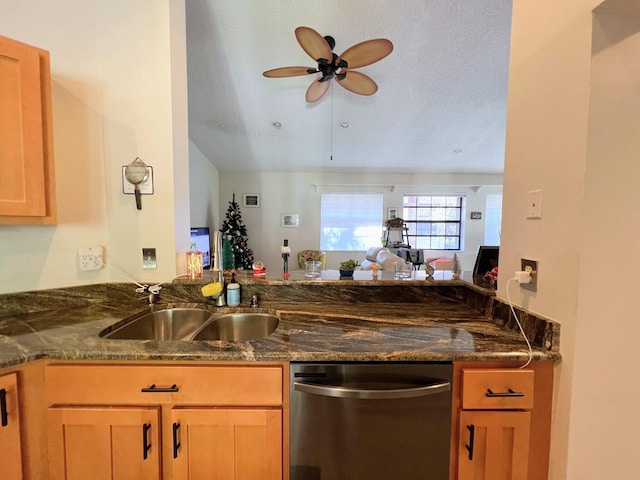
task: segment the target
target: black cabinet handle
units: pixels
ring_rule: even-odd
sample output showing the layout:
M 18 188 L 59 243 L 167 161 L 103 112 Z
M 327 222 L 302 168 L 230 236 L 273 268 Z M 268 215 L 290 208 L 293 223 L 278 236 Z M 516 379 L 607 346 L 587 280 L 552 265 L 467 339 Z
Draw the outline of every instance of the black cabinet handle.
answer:
M 0 391 L 0 423 L 2 427 L 6 427 L 8 424 L 7 400 L 6 398 L 7 394 L 6 389 L 2 388 Z
M 473 459 L 474 446 L 475 434 L 475 427 L 472 423 L 472 425 L 467 425 L 467 429 L 468 429 L 470 433 L 469 440 L 469 445 L 465 445 L 465 447 L 468 451 L 468 458 L 471 462 Z
M 522 392 L 516 392 L 509 388 L 507 392 L 494 392 L 490 389 L 487 389 L 486 396 L 491 398 L 494 397 L 523 397 L 526 395 Z
M 173 425 L 173 459 L 177 458 L 178 454 L 178 451 L 181 445 L 178 440 L 178 431 L 180 427 L 180 423 L 174 422 Z
M 174 384 L 170 387 L 157 387 L 156 384 L 152 384 L 150 387 L 142 388 L 141 391 L 143 393 L 149 393 L 153 392 L 158 393 L 175 393 L 179 391 L 179 389 L 176 384 Z
M 146 423 L 144 424 L 143 425 L 142 431 L 143 439 L 143 458 L 145 461 L 148 457 L 148 453 L 152 446 L 149 440 L 149 432 L 151 428 L 151 424 Z

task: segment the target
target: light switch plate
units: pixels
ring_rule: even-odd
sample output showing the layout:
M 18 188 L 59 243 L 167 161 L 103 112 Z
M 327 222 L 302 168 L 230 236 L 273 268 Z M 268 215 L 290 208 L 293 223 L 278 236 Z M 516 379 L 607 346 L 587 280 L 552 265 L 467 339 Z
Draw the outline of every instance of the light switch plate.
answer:
M 542 218 L 542 189 L 528 191 L 527 197 L 527 219 L 538 219 Z
M 157 269 L 156 248 L 142 248 L 143 258 L 143 269 Z
M 143 182 L 139 184 L 140 193 L 144 195 L 153 195 L 154 191 L 153 180 L 153 167 L 147 166 L 148 171 L 148 175 L 147 179 Z M 122 166 L 122 186 L 124 194 L 134 194 L 135 189 L 134 185 L 129 182 L 126 178 L 125 174 L 125 170 L 126 166 Z

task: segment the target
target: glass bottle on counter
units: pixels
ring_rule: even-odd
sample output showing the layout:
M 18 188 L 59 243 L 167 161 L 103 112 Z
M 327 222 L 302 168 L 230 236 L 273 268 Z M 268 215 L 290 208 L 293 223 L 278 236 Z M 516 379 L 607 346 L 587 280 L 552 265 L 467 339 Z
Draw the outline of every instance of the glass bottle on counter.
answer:
M 232 275 L 230 283 L 227 286 L 227 305 L 231 307 L 235 307 L 240 305 L 240 285 L 236 282 L 235 271 Z

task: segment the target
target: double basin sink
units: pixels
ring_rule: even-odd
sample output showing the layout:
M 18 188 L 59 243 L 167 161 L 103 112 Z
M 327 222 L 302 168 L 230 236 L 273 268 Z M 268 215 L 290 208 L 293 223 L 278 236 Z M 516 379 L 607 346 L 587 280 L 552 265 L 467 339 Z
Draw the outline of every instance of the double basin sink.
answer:
M 251 312 L 242 312 L 220 313 L 201 308 L 185 307 L 176 307 L 153 311 L 148 311 L 136 314 L 103 330 L 99 335 L 104 338 L 111 339 L 144 340 L 155 340 L 159 341 L 170 340 L 195 341 L 220 340 L 237 342 L 248 341 L 263 338 L 274 332 L 279 323 L 279 318 L 275 315 L 267 313 Z

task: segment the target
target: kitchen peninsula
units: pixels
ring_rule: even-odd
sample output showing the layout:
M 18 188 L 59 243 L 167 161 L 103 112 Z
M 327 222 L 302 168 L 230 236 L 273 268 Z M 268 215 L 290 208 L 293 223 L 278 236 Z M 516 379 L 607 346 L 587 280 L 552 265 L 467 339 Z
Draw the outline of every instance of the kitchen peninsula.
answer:
M 238 425 L 248 422 L 270 439 L 265 445 L 250 443 L 249 452 L 264 452 L 257 467 L 271 473 L 260 478 L 288 478 L 288 362 L 453 362 L 453 417 L 451 441 L 451 478 L 464 479 L 468 469 L 480 468 L 463 455 L 469 440 L 465 421 L 470 415 L 481 428 L 514 428 L 518 442 L 492 463 L 511 462 L 514 458 L 532 480 L 546 478 L 553 365 L 559 358 L 559 324 L 520 310 L 518 314 L 532 342 L 532 363 L 524 370 L 517 369 L 529 360 L 527 346 L 509 315 L 509 307 L 495 298 L 493 291 L 460 279 L 419 279 L 399 280 L 383 275 L 375 282 L 363 270 L 347 280 L 327 271 L 320 280 L 305 280 L 302 272 L 293 272 L 289 279 L 238 275 L 243 297 L 238 308 L 218 307 L 201 296 L 200 288 L 212 279 L 176 280 L 163 286 L 158 304 L 147 306 L 147 296 L 136 293 L 133 284 L 104 284 L 4 295 L 0 297 L 0 380 L 9 380 L 9 399 L 19 402 L 23 474 L 35 478 L 81 478 L 61 474 L 67 464 L 82 464 L 87 456 L 108 447 L 95 444 L 88 453 L 84 436 L 75 440 L 60 433 L 88 423 L 100 439 L 120 423 L 147 425 L 145 445 L 162 445 L 148 450 L 158 473 L 144 478 L 188 478 L 186 458 L 210 458 L 181 438 L 177 425 L 204 422 L 216 426 L 222 418 Z M 135 313 L 174 307 L 199 307 L 216 312 L 258 312 L 276 314 L 280 322 L 272 335 L 249 342 L 201 341 L 112 340 L 100 336 Z M 530 403 L 514 407 L 502 400 L 488 411 L 465 407 L 466 373 L 473 369 L 501 387 L 524 373 L 530 378 L 522 389 Z M 240 449 L 233 465 L 215 465 L 215 469 L 253 468 Z M 142 455 L 117 461 L 149 468 Z M 483 423 L 487 411 L 501 425 Z M 249 307 L 249 298 L 257 294 L 258 307 Z M 133 410 L 128 417 L 114 417 L 125 409 Z M 102 455 L 90 460 L 100 466 Z M 137 454 L 137 445 L 124 450 Z M 514 419 L 518 422 L 515 426 L 503 427 Z
M 239 276 L 242 292 L 241 308 L 249 308 L 249 298 L 255 293 L 259 299 L 258 310 L 274 312 L 280 317 L 280 324 L 274 333 L 265 338 L 248 342 L 168 342 L 112 340 L 100 338 L 100 332 L 131 315 L 149 308 L 159 309 L 177 305 L 202 305 L 206 300 L 200 293 L 200 287 L 208 280 L 192 281 L 179 279 L 161 289 L 160 304 L 147 307 L 146 296 L 135 293 L 135 286 L 128 284 L 107 284 L 11 294 L 0 297 L 0 367 L 42 358 L 168 360 L 175 358 L 198 360 L 349 360 L 353 361 L 408 360 L 502 360 L 525 361 L 528 357 L 526 345 L 510 315 L 508 306 L 496 299 L 491 291 L 462 280 L 397 280 L 383 276 L 377 281 L 364 279 L 370 272 L 355 272 L 353 280 L 340 279 L 330 271 L 320 280 L 255 278 Z M 519 317 L 532 343 L 534 359 L 559 360 L 559 324 L 521 310 Z M 231 311 L 226 307 L 216 307 L 210 302 L 207 307 L 214 311 Z

